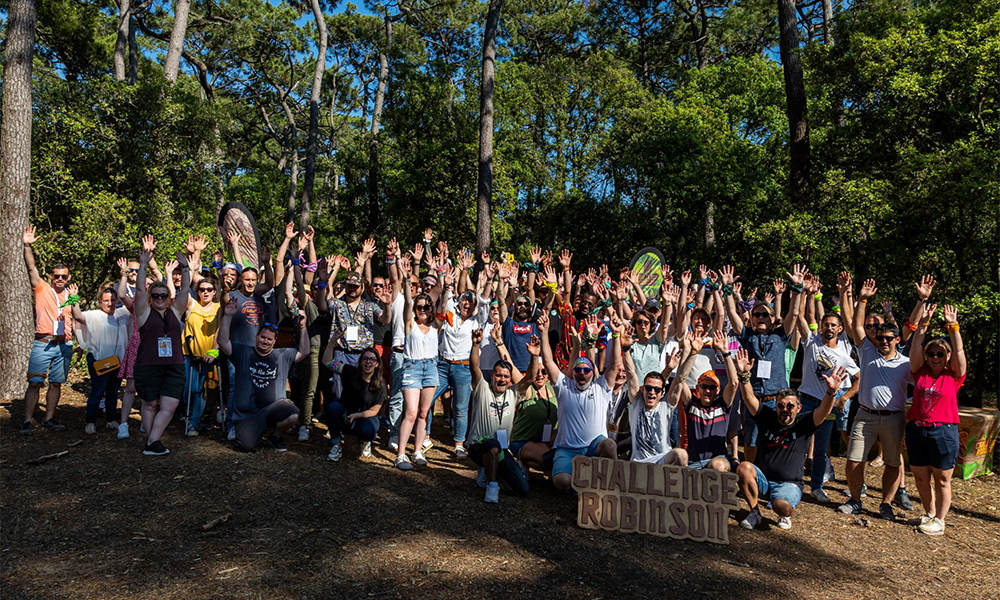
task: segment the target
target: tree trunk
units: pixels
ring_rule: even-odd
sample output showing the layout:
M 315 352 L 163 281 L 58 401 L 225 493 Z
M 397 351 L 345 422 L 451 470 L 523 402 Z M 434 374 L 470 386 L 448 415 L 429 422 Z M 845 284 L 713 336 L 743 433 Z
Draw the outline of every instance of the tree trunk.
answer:
M 392 43 L 392 24 L 387 12 L 384 17 L 385 35 L 385 46 L 379 56 L 380 65 L 379 80 L 376 93 L 374 110 L 372 116 L 369 145 L 369 170 L 367 180 L 368 210 L 368 219 L 367 234 L 372 235 L 379 229 L 380 211 L 379 198 L 378 143 L 380 120 L 383 109 L 388 75 L 388 56 Z
M 824 44 L 833 44 L 833 39 L 831 31 L 833 16 L 832 0 L 822 0 L 823 10 L 823 22 Z
M 778 0 L 778 16 L 780 32 L 780 54 L 784 75 L 786 99 L 786 113 L 789 126 L 790 170 L 790 195 L 793 201 L 801 206 L 805 203 L 810 181 L 810 145 L 807 121 L 807 107 L 802 68 L 798 51 L 799 47 L 795 0 Z
M 319 0 L 309 0 L 319 35 L 319 43 L 310 100 L 310 116 L 305 167 L 304 186 L 302 197 L 300 221 L 300 228 L 305 229 L 310 223 L 312 201 L 315 178 L 315 167 L 318 142 L 320 105 L 319 104 L 322 88 L 322 81 L 325 71 L 325 59 L 327 48 L 327 30 Z
M 169 43 L 168 44 L 168 51 L 164 65 L 164 75 L 171 83 L 175 83 L 177 79 L 179 69 L 179 65 L 183 50 L 183 45 L 187 27 L 191 0 L 177 0 L 175 7 L 174 21 Z
M 129 60 L 129 71 L 128 80 L 130 85 L 135 85 L 137 81 L 137 65 L 139 50 L 136 38 L 136 23 L 134 14 L 130 14 L 128 32 Z
M 119 0 L 119 18 L 116 41 L 114 52 L 114 76 L 116 81 L 124 81 L 126 78 L 126 63 L 128 51 L 128 44 L 129 28 L 131 20 L 131 5 L 130 0 Z
M 289 125 L 290 155 L 290 173 L 287 212 L 285 222 L 292 222 L 294 218 L 296 206 L 297 181 L 298 175 L 298 161 L 297 130 L 294 115 L 288 103 L 287 98 L 282 98 L 281 105 Z
M 493 177 L 493 153 L 494 99 L 496 38 L 502 4 L 502 0 L 490 0 L 488 10 L 483 41 L 482 76 L 480 106 L 480 137 L 478 167 L 476 245 L 476 257 L 481 256 L 482 252 L 489 251 L 491 244 L 491 228 L 492 216 L 491 212 Z
M 7 399 L 22 397 L 25 388 L 24 375 L 34 328 L 30 298 L 30 287 L 23 259 L 22 233 L 29 220 L 31 170 L 32 98 L 32 64 L 37 8 L 35 0 L 11 0 L 8 4 L 2 106 L 2 123 L 0 127 L 0 212 L 4 217 L 0 221 L 0 280 L 0 339 L 0 397 Z
M 705 229 L 704 240 L 704 249 L 707 251 L 711 251 L 716 246 L 716 236 L 714 222 L 715 205 L 713 201 L 710 199 L 706 201 Z

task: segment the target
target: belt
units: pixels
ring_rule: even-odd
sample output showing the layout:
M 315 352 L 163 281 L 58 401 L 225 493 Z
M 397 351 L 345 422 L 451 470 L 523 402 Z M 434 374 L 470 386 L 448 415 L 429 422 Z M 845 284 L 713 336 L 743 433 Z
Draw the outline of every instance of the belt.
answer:
M 43 341 L 47 343 L 54 344 L 64 344 L 66 341 L 64 337 L 62 336 L 57 337 L 53 335 L 35 334 L 35 341 Z
M 901 410 L 877 410 L 871 409 L 862 405 L 858 405 L 860 409 L 872 414 L 880 416 L 887 416 L 895 414 L 902 412 Z
M 947 425 L 947 423 L 938 422 L 922 421 L 914 421 L 914 424 L 919 427 L 931 428 L 936 427 Z
M 402 345 L 398 345 L 400 346 L 392 346 L 392 350 L 395 352 L 403 352 L 404 350 L 404 346 Z
M 467 366 L 471 364 L 469 360 L 446 360 L 447 363 L 455 365 L 463 365 Z

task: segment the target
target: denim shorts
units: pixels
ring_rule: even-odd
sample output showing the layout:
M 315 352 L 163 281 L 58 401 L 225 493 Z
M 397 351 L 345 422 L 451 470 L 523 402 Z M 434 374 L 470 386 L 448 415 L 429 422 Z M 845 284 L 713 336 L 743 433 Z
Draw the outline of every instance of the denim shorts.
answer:
M 802 496 L 802 487 L 798 483 L 792 482 L 786 482 L 768 481 L 760 469 L 754 465 L 759 496 L 769 498 L 769 507 L 776 500 L 786 500 L 794 509 L 799 503 Z
M 578 448 L 567 448 L 569 447 L 557 448 L 554 451 L 553 464 L 551 474 L 554 476 L 561 473 L 572 473 L 572 462 L 574 457 L 579 456 L 586 456 L 591 457 L 596 455 L 598 447 L 601 441 L 608 438 L 603 435 L 599 435 L 592 441 L 588 447 Z
M 690 468 L 699 470 L 708 468 L 710 462 L 716 458 L 720 458 L 725 459 L 728 463 L 728 458 L 722 454 L 718 456 L 692 462 L 689 462 L 687 466 Z
M 66 381 L 71 363 L 73 348 L 72 343 L 54 344 L 35 339 L 33 343 L 30 355 L 27 374 L 29 383 L 44 383 L 47 375 L 49 383 L 62 383 Z
M 402 382 L 402 389 L 421 389 L 429 387 L 436 388 L 438 385 L 439 378 L 437 366 L 437 358 L 429 358 L 427 359 L 404 359 Z
M 958 426 L 954 424 L 944 424 L 932 427 L 922 427 L 909 420 L 906 424 L 906 446 L 911 466 L 930 467 L 942 470 L 948 470 L 955 468 L 959 449 L 959 441 Z
M 848 425 L 850 408 L 852 403 L 852 399 L 846 400 L 842 411 L 837 411 L 834 408 L 835 420 L 835 429 L 838 431 L 848 431 Z

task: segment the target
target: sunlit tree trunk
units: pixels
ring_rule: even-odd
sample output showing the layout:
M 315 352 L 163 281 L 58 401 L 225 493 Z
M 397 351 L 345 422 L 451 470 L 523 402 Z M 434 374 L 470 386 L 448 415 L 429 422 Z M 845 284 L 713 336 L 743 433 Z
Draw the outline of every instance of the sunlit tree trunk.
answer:
M 301 206 L 300 227 L 304 229 L 308 226 L 310 222 L 315 176 L 315 169 L 319 129 L 320 100 L 322 88 L 322 82 L 325 71 L 325 59 L 327 48 L 327 30 L 319 0 L 309 0 L 319 35 L 319 43 L 310 100 L 310 117 L 307 143 L 303 193 Z
M 491 243 L 493 168 L 494 85 L 495 79 L 496 38 L 502 4 L 502 0 L 490 0 L 488 10 L 483 42 L 482 75 L 480 106 L 480 137 L 478 167 L 476 247 L 476 256 L 490 249 Z
M 174 22 L 168 46 L 168 51 L 164 65 L 164 74 L 166 79 L 173 83 L 176 82 L 179 70 L 179 65 L 183 50 L 183 45 L 187 27 L 191 0 L 177 0 L 174 13 Z

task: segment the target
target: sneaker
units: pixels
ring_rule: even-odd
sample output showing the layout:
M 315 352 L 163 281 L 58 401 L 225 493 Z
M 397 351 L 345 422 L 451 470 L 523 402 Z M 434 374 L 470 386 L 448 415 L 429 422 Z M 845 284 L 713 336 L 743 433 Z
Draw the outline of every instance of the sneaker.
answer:
M 339 444 L 334 444 L 331 448 L 326 460 L 333 461 L 339 461 L 342 456 L 342 446 Z
M 831 502 L 831 500 L 826 493 L 822 488 L 818 488 L 811 491 L 811 497 L 818 502 L 826 504 Z
M 118 425 L 117 430 L 117 439 L 126 439 L 130 437 L 129 431 L 129 427 L 127 422 L 123 422 Z
M 87 423 L 85 427 L 85 434 L 90 435 L 96 434 L 96 425 L 93 423 Z
M 916 527 L 925 524 L 933 519 L 934 517 L 928 513 L 925 513 L 925 515 L 920 517 L 908 519 L 907 522 L 908 525 Z
M 740 526 L 745 529 L 750 530 L 754 529 L 762 520 L 762 517 L 759 511 L 759 508 L 753 508 L 744 519 L 740 522 Z
M 910 511 L 914 510 L 914 506 L 905 488 L 901 488 L 897 490 L 895 498 L 897 505 L 901 508 L 906 511 Z
M 222 425 L 224 421 L 223 413 L 221 409 L 219 409 L 216 413 L 215 420 L 217 424 Z
M 287 446 L 284 441 L 282 437 L 277 435 L 271 435 L 268 439 L 273 449 L 278 452 L 283 452 L 287 451 Z
M 235 428 L 233 428 L 228 430 L 227 435 L 227 440 L 230 441 L 235 441 L 236 439 L 236 435 Z
M 487 488 L 488 482 L 484 468 L 480 467 L 478 471 L 476 479 L 476 483 L 480 488 L 485 489 Z
M 394 466 L 399 470 L 408 471 L 414 469 L 410 461 L 406 455 L 397 456 L 394 462 Z
M 499 493 L 500 489 L 497 482 L 490 482 L 486 488 L 484 500 L 488 503 L 498 503 L 499 497 Z
M 867 497 L 867 488 L 866 484 L 863 484 L 860 493 L 860 497 L 865 498 L 863 497 Z
M 923 523 L 917 527 L 918 531 L 927 535 L 934 536 L 940 536 L 944 534 L 945 530 L 945 524 L 939 518 L 935 517 L 929 520 L 925 523 Z
M 399 441 L 398 436 L 391 436 L 389 442 L 389 446 L 390 450 L 394 452 L 398 452 L 399 446 Z
M 108 421 L 106 424 L 106 428 L 109 429 L 113 430 L 118 428 L 119 424 L 117 421 Z
M 417 450 L 413 455 L 412 464 L 419 466 L 427 466 L 427 461 L 422 451 Z
M 464 459 L 468 457 L 468 454 L 466 450 L 463 445 L 460 444 L 456 446 L 455 451 L 456 457 L 460 459 Z
M 824 483 L 835 480 L 835 471 L 831 461 L 828 461 L 828 465 L 825 473 L 823 479 Z
M 168 454 L 170 451 L 158 440 L 153 442 L 146 445 L 143 451 L 143 454 L 149 456 L 160 456 Z
M 309 441 L 309 431 L 307 427 L 303 425 L 299 427 L 298 434 L 298 442 L 305 442 Z
M 52 431 L 57 432 L 63 431 L 67 428 L 63 425 L 58 423 L 53 419 L 49 419 L 42 422 L 43 427 Z
M 882 502 L 879 507 L 879 513 L 881 518 L 885 520 L 891 521 L 895 520 L 896 516 L 890 504 Z
M 187 430 L 186 428 L 185 435 L 187 437 L 195 437 L 199 435 L 199 434 L 198 430 L 189 426 Z
M 838 507 L 838 511 L 845 514 L 861 514 L 862 510 L 862 505 L 860 501 L 856 501 L 852 499 Z
M 19 435 L 32 435 L 34 426 L 30 421 L 29 422 L 25 422 L 20 426 L 18 431 Z
M 422 449 L 423 451 L 427 451 L 433 447 L 433 441 L 428 437 L 426 437 L 422 444 Z
M 366 458 L 372 456 L 372 442 L 368 441 L 362 443 L 361 456 Z
M 784 530 L 788 530 L 791 529 L 792 525 L 790 517 L 784 516 L 779 518 L 777 523 L 777 527 Z

